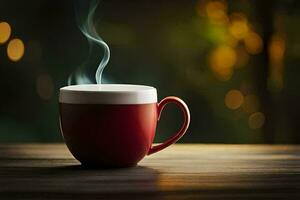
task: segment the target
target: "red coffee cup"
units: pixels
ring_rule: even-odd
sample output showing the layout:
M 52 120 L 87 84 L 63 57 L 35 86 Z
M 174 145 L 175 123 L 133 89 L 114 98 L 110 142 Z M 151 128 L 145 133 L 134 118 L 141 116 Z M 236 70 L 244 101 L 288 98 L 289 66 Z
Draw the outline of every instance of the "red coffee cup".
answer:
M 84 165 L 102 167 L 122 167 L 133 166 L 146 156 L 159 151 L 178 141 L 185 133 L 190 123 L 190 116 L 188 107 L 182 100 L 176 97 L 166 97 L 157 104 L 157 92 L 154 87 L 138 85 L 108 84 L 90 84 L 88 85 L 76 85 L 64 87 L 60 89 L 59 99 L 60 121 L 60 127 L 66 144 L 73 156 Z M 182 110 L 184 117 L 184 121 L 181 129 L 173 136 L 162 144 L 152 145 L 155 134 L 157 122 L 164 107 L 167 103 L 175 103 Z

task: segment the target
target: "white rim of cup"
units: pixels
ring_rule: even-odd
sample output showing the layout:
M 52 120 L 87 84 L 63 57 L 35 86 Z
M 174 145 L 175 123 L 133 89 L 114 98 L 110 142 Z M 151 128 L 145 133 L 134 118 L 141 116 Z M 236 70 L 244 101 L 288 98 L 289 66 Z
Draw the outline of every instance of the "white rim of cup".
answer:
M 155 88 L 150 86 L 141 85 L 121 84 L 84 84 L 80 85 L 73 85 L 60 88 L 59 99 L 59 103 L 76 104 L 135 104 L 148 104 L 157 102 L 157 92 Z

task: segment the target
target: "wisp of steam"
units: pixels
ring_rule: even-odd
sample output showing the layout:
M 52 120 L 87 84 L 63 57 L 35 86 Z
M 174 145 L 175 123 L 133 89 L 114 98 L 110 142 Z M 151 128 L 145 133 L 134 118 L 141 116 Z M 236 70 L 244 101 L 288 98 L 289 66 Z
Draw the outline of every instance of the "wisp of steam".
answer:
M 88 74 L 88 72 L 95 69 L 90 67 L 94 66 L 98 66 L 95 73 L 95 79 L 97 84 L 102 84 L 102 75 L 103 71 L 109 60 L 110 56 L 110 51 L 108 46 L 102 39 L 98 34 L 96 30 L 93 22 L 93 18 L 97 7 L 99 3 L 99 0 L 75 0 L 75 10 L 78 24 L 80 29 L 83 34 L 87 39 L 89 44 L 89 52 L 87 60 L 74 72 L 69 76 L 68 83 L 69 85 L 76 84 L 89 84 L 94 82 L 92 78 Z

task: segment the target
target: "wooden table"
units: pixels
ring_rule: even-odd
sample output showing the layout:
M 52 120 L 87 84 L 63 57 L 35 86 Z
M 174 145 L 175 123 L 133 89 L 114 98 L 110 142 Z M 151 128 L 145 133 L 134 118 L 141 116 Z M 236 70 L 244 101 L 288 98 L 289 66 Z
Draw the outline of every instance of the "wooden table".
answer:
M 203 199 L 266 199 L 270 198 L 289 199 L 300 199 L 300 146 L 246 145 L 216 145 L 180 144 L 174 145 L 161 152 L 145 158 L 137 167 L 131 168 L 102 170 L 82 168 L 67 150 L 64 144 L 20 144 L 16 145 L 0 145 L 0 199 L 112 199 Z

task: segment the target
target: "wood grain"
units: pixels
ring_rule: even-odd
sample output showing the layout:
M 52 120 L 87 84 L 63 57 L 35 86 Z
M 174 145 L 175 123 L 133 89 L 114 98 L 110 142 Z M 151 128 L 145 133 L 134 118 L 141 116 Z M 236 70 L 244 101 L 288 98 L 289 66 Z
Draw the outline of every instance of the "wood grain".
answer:
M 64 144 L 18 144 L 14 145 L 0 145 L 0 199 L 135 199 L 256 199 L 300 199 L 300 146 L 284 145 L 211 145 L 189 144 L 178 144 L 151 156 L 147 157 L 135 168 L 111 169 L 83 169 L 68 151 Z

